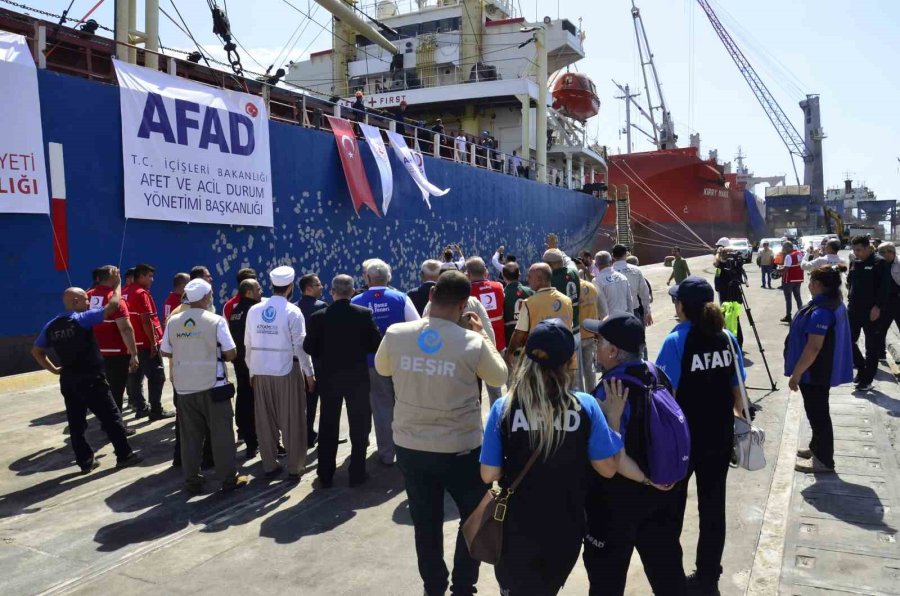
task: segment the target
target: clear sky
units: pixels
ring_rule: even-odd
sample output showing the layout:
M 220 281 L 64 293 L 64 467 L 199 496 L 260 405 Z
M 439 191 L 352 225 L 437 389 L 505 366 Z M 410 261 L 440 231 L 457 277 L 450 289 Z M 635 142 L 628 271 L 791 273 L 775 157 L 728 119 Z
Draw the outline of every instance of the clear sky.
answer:
M 846 172 L 856 181 L 863 181 L 883 199 L 900 199 L 899 122 L 891 106 L 900 96 L 896 62 L 900 52 L 900 2 L 884 0 L 710 0 L 713 7 L 802 135 L 802 113 L 796 102 L 807 93 L 820 93 L 823 127 L 828 136 L 824 143 L 825 187 L 840 186 Z M 638 0 L 669 108 L 675 120 L 680 146 L 687 145 L 690 130 L 701 132 L 701 151 L 717 148 L 722 161 L 731 160 L 741 145 L 750 169 L 758 175 L 788 175 L 788 183 L 794 183 L 789 154 L 695 0 Z M 642 90 L 629 0 L 514 0 L 528 18 L 560 15 L 584 26 L 586 57 L 576 68 L 592 76 L 602 101 L 601 114 L 588 123 L 592 134 L 613 152 L 624 151 L 624 107 L 610 78 Z M 267 66 L 281 54 L 279 64 L 304 59 L 309 52 L 331 47 L 330 34 L 318 24 L 331 27 L 326 11 L 310 0 L 288 0 L 319 22 L 304 24 L 306 19 L 282 0 L 231 0 L 228 7 L 233 32 L 254 59 Z M 222 55 L 205 0 L 174 0 L 200 44 Z M 159 33 L 164 45 L 189 50 L 192 42 L 163 15 Z M 33 0 L 27 3 L 59 14 L 70 0 Z M 114 0 L 107 0 L 93 17 L 112 28 Z M 94 4 L 94 0 L 76 0 L 69 16 L 80 17 Z M 637 133 L 634 138 L 636 151 L 651 148 Z M 242 62 L 247 69 L 263 70 L 245 54 Z M 160 0 L 160 6 L 177 19 L 170 0 Z M 301 35 L 290 52 L 285 46 L 295 31 Z

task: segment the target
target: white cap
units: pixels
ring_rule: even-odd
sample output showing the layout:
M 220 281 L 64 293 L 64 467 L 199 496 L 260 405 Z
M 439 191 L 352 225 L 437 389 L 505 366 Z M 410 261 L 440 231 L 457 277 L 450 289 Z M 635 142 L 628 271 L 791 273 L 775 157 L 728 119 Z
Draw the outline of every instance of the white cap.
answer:
M 190 281 L 186 285 L 184 289 L 188 302 L 192 303 L 200 301 L 212 291 L 211 285 L 203 279 L 198 278 Z
M 271 271 L 269 275 L 272 285 L 276 287 L 282 287 L 290 285 L 294 282 L 295 276 L 295 272 L 293 268 L 289 266 L 279 266 Z
M 726 237 L 722 237 L 716 242 L 716 246 L 719 247 L 727 247 L 731 244 L 730 243 L 729 239 Z

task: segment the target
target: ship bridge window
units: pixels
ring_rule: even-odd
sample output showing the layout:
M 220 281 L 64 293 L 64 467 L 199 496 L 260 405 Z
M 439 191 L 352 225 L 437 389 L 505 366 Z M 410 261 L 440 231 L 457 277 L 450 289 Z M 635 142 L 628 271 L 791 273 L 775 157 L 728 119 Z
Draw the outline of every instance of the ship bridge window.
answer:
M 573 24 L 567 19 L 563 19 L 561 23 L 562 24 L 562 28 L 570 33 L 574 36 L 577 36 L 577 30 Z
M 461 24 L 461 17 L 455 17 L 395 27 L 396 34 L 386 31 L 381 32 L 384 37 L 390 41 L 396 41 L 400 39 L 414 38 L 420 35 L 446 32 L 459 31 Z M 356 47 L 363 47 L 371 45 L 373 42 L 361 35 L 356 35 Z

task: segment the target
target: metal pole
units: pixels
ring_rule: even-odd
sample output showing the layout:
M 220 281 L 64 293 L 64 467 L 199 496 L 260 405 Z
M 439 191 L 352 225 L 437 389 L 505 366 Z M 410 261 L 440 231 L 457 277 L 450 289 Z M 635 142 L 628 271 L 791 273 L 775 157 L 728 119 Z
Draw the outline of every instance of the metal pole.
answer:
M 145 40 L 144 45 L 145 51 L 144 58 L 146 67 L 154 70 L 158 70 L 159 62 L 159 57 L 157 53 L 159 50 L 159 17 L 158 0 L 145 0 Z
M 537 181 L 547 183 L 547 101 L 548 73 L 546 39 L 546 32 L 542 29 L 538 29 L 534 34 L 536 50 L 537 72 L 536 81 L 538 88 L 538 93 L 536 113 L 536 125 Z
M 37 47 L 35 48 L 39 69 L 46 69 L 46 57 L 45 53 L 46 49 L 46 27 L 43 25 L 36 25 L 37 33 Z
M 128 13 L 127 42 L 131 44 L 131 36 L 136 30 L 136 24 L 137 0 L 128 0 Z M 128 62 L 132 64 L 137 64 L 137 50 L 133 47 L 128 47 Z
M 632 153 L 633 149 L 631 131 L 631 102 L 629 85 L 625 84 L 625 92 L 626 100 L 625 98 L 626 110 L 626 145 L 627 149 L 626 153 Z
M 116 53 L 117 58 L 128 63 L 128 52 L 129 48 L 125 45 L 129 42 L 129 6 L 130 0 L 116 0 L 115 9 L 115 27 Z

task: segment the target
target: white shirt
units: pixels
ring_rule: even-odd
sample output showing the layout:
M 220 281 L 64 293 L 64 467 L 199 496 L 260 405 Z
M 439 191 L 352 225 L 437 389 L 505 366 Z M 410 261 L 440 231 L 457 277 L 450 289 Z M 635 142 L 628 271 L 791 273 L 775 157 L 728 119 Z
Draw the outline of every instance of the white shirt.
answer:
M 216 334 L 218 346 L 217 351 L 216 381 L 214 387 L 222 386 L 228 381 L 226 373 L 224 361 L 221 356 L 222 352 L 226 352 L 231 350 L 236 349 L 236 344 L 231 334 L 226 320 L 219 315 L 216 324 Z M 170 326 L 166 325 L 160 349 L 160 351 L 169 354 L 174 354 L 172 345 L 170 341 L 169 334 Z
M 455 138 L 456 144 L 456 148 L 461 152 L 465 152 L 467 144 L 466 137 L 461 135 Z
M 847 265 L 847 263 L 836 254 L 828 254 L 816 258 L 810 261 L 804 261 L 800 263 L 801 269 L 805 271 L 811 271 L 823 266 L 831 266 L 839 264 Z M 787 261 L 787 256 L 785 260 Z
M 599 271 L 595 275 L 593 281 L 598 293 L 598 318 L 602 319 L 609 315 L 616 313 L 623 313 L 633 314 L 635 308 L 630 285 L 627 277 L 610 266 Z
M 517 155 L 516 155 L 512 157 L 512 163 L 515 168 L 517 168 L 521 167 L 522 163 L 521 157 Z
M 502 273 L 504 265 L 500 260 L 499 256 L 499 252 L 495 252 L 492 257 L 491 261 L 492 265 L 495 269 L 497 271 L 498 275 L 502 277 Z
M 640 268 L 623 261 L 615 261 L 612 266 L 614 270 L 621 273 L 627 278 L 631 291 L 632 302 L 634 309 L 643 306 L 645 316 L 651 313 L 651 300 L 650 291 L 643 274 Z
M 301 310 L 295 304 L 289 303 L 284 296 L 272 296 L 251 307 L 248 312 L 245 332 L 246 362 L 251 375 L 285 376 L 291 373 L 294 357 L 298 360 L 301 368 L 306 376 L 313 376 L 314 372 L 311 358 L 303 349 L 303 341 L 306 334 L 304 317 Z

